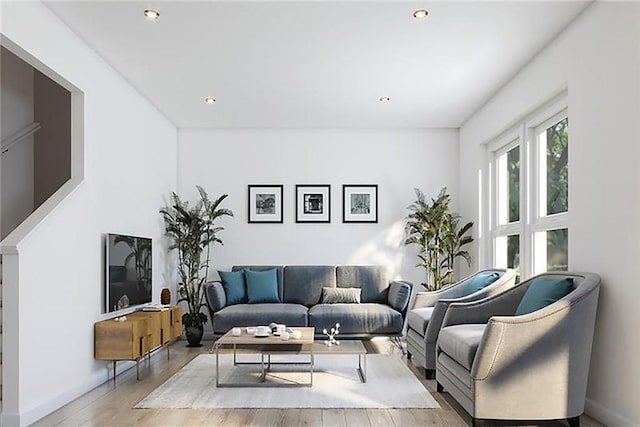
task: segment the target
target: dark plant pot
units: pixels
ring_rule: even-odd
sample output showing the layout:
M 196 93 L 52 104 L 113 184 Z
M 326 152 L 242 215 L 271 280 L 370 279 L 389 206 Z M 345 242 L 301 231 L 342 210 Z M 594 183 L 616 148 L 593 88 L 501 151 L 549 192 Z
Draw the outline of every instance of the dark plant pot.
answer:
M 188 342 L 187 347 L 202 347 L 202 343 L 201 343 L 203 335 L 204 329 L 202 323 L 201 325 L 185 326 L 186 337 Z

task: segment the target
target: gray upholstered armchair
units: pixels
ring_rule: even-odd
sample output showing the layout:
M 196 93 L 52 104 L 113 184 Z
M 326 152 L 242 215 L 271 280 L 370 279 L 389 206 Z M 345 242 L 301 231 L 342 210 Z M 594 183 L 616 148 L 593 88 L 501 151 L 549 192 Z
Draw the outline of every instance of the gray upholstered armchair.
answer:
M 446 313 L 437 345 L 436 376 L 438 392 L 445 390 L 471 415 L 475 423 L 476 419 L 534 420 L 567 419 L 571 426 L 579 426 L 579 416 L 583 413 L 585 400 L 600 281 L 599 275 L 587 273 L 566 273 L 556 272 L 536 276 L 502 293 L 479 301 L 451 304 Z M 569 293 L 552 303 L 521 315 L 516 315 L 532 292 L 527 293 L 534 281 L 558 284 L 564 282 Z
M 484 298 L 501 292 L 513 286 L 516 281 L 516 274 L 514 270 L 508 269 L 486 269 L 478 272 L 452 285 L 433 292 L 417 292 L 415 298 L 412 310 L 408 312 L 407 321 L 408 325 L 406 338 L 407 344 L 407 356 L 416 365 L 425 369 L 425 374 L 428 379 L 433 378 L 435 371 L 436 343 L 443 319 L 448 306 L 453 302 L 465 302 Z M 483 287 L 483 282 L 478 284 L 478 280 L 491 280 L 491 276 L 494 276 L 492 282 Z

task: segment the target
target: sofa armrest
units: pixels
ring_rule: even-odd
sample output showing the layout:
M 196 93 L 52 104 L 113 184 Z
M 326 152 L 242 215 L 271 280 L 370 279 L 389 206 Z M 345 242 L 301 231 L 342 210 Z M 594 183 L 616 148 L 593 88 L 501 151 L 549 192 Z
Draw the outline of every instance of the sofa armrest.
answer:
M 390 283 L 388 295 L 388 303 L 392 308 L 401 313 L 404 313 L 408 307 L 411 296 L 412 284 L 408 282 L 404 281 L 395 281 Z
M 212 319 L 213 321 L 213 314 L 226 306 L 226 294 L 223 286 L 221 281 L 212 281 L 204 284 L 204 289 L 205 299 Z
M 426 343 L 427 342 L 436 344 L 436 342 L 443 324 L 444 318 L 449 307 L 453 303 L 458 300 L 453 300 L 445 299 L 439 301 L 434 305 L 432 313 L 426 329 L 424 338 Z

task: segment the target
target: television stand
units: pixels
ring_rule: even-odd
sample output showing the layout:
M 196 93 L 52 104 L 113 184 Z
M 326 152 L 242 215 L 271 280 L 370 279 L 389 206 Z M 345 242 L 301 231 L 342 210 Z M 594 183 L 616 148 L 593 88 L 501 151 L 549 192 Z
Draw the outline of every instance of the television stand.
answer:
M 94 356 L 96 360 L 107 360 L 113 362 L 113 380 L 116 381 L 116 362 L 121 361 L 136 361 L 136 376 L 139 381 L 139 360 L 150 355 L 153 351 L 167 347 L 167 358 L 170 358 L 169 343 L 182 334 L 181 307 L 173 306 L 161 311 L 138 311 L 126 315 L 127 320 L 122 322 L 111 319 L 101 321 L 94 323 Z

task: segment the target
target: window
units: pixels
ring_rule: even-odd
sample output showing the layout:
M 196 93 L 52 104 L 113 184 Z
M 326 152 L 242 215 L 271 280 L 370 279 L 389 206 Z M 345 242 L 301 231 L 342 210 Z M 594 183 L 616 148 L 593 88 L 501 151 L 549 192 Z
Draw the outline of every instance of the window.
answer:
M 495 152 L 495 204 L 496 218 L 493 229 L 494 237 L 494 245 L 493 249 L 494 263 L 495 267 L 520 269 L 520 238 L 522 224 L 520 220 L 521 216 L 521 177 L 520 156 L 521 146 L 519 138 L 505 138 L 510 141 Z
M 546 271 L 569 270 L 569 121 L 565 93 L 509 130 L 488 145 L 490 182 L 489 243 L 493 266 L 513 268 L 525 278 Z

